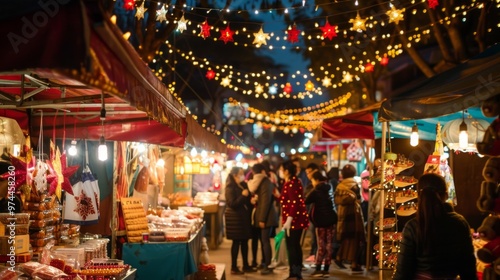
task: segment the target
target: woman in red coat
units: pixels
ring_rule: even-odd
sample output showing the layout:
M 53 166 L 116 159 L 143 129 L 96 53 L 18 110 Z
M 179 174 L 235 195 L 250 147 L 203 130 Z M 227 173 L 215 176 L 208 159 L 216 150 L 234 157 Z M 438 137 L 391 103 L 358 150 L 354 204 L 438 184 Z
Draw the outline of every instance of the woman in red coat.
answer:
M 296 165 L 291 161 L 286 161 L 281 164 L 279 171 L 281 178 L 284 178 L 284 183 L 280 198 L 280 203 L 282 207 L 282 215 L 283 229 L 286 230 L 286 235 L 285 240 L 289 257 L 289 280 L 297 280 L 302 279 L 302 260 L 303 258 L 301 244 L 300 242 L 303 230 L 307 228 L 309 224 L 308 218 L 303 195 L 303 187 L 301 181 L 295 176 L 296 172 Z

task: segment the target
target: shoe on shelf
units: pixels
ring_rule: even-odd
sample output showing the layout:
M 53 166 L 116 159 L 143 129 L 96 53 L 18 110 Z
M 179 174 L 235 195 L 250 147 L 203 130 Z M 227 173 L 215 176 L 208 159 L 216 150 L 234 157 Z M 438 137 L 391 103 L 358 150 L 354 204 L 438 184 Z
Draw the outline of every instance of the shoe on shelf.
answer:
M 273 270 L 269 268 L 265 268 L 263 269 L 262 269 L 260 273 L 262 274 L 260 275 L 268 275 L 273 273 Z
M 362 273 L 365 271 L 359 266 L 355 266 L 357 267 L 351 267 L 351 272 L 354 273 Z
M 344 264 L 341 262 L 343 261 L 335 260 L 334 261 L 335 265 L 340 269 L 346 269 L 346 265 L 345 267 Z
M 243 268 L 243 272 L 248 273 L 252 273 L 257 271 L 257 268 L 256 268 L 249 266 L 244 266 Z
M 310 276 L 316 278 L 323 278 L 323 271 L 319 270 L 315 270 Z
M 232 269 L 231 270 L 231 274 L 234 275 L 243 275 L 244 273 L 243 271 L 239 270 L 239 268 L 237 267 Z
M 315 255 L 310 255 L 309 257 L 304 260 L 307 262 L 315 262 Z

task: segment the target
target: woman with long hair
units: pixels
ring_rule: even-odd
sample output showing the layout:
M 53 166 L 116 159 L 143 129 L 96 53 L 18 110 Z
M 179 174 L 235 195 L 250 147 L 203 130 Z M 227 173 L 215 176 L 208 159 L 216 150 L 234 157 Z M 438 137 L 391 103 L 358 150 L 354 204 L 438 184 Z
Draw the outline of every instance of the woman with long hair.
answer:
M 286 161 L 281 164 L 279 171 L 281 178 L 284 178 L 284 184 L 281 193 L 280 199 L 283 228 L 286 232 L 285 239 L 286 246 L 289 258 L 289 275 L 288 280 L 298 280 L 302 279 L 302 271 L 303 257 L 301 245 L 301 238 L 303 230 L 307 228 L 309 223 L 303 195 L 303 187 L 301 181 L 296 177 L 297 166 L 291 161 Z
M 403 230 L 403 238 L 400 244 L 400 250 L 397 257 L 397 264 L 393 279 L 399 280 L 448 279 L 468 279 L 473 280 L 477 279 L 475 258 L 470 228 L 465 218 L 454 211 L 452 205 L 446 202 L 448 194 L 444 178 L 436 174 L 426 174 L 420 177 L 418 184 L 418 205 L 416 217 L 407 222 Z
M 251 217 L 252 205 L 250 201 L 250 193 L 246 184 L 244 181 L 245 178 L 243 169 L 239 167 L 233 167 L 228 175 L 226 182 L 225 194 L 226 202 L 225 216 L 226 236 L 227 239 L 232 240 L 231 251 L 231 261 L 232 265 L 231 270 L 231 274 L 235 274 L 239 275 L 248 272 L 254 272 L 256 269 L 251 268 L 248 262 L 248 242 L 251 237 Z M 241 248 L 242 260 L 243 266 L 241 271 L 237 265 L 237 257 L 240 248 Z

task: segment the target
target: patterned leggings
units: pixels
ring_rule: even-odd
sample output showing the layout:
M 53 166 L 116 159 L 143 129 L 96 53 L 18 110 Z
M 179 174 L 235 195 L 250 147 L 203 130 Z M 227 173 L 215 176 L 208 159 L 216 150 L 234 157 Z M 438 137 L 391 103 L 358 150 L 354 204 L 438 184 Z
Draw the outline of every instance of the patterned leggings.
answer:
M 316 266 L 320 267 L 324 260 L 325 267 L 331 265 L 331 260 L 333 249 L 333 241 L 335 229 L 333 225 L 329 227 L 316 227 L 316 235 L 318 250 L 317 248 L 316 261 Z

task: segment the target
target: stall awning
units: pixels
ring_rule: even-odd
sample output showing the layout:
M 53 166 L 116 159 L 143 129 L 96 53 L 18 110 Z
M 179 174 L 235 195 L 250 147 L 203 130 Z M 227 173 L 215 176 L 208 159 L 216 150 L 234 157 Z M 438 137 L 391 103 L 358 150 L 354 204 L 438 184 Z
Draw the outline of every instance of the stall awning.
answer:
M 208 151 L 212 151 L 222 153 L 227 153 L 227 147 L 213 134 L 208 131 L 199 124 L 191 115 L 187 115 L 186 118 L 187 127 L 186 144 L 190 145 L 197 148 L 203 149 Z
M 38 124 L 43 114 L 48 126 L 44 128 L 49 134 L 55 126 L 58 137 L 64 133 L 63 128 L 71 127 L 76 122 L 79 127 L 79 134 L 85 134 L 89 140 L 102 134 L 93 131 L 101 128 L 100 112 L 103 103 L 106 109 L 106 117 L 104 121 L 106 139 L 112 140 L 120 135 L 125 137 L 120 140 L 142 141 L 152 143 L 177 143 L 176 146 L 183 147 L 186 133 L 186 109 L 173 96 L 166 87 L 140 58 L 134 49 L 122 36 L 121 32 L 108 18 L 99 5 L 100 1 L 53 1 L 49 9 L 36 0 L 10 1 L 1 11 L 0 37 L 8 38 L 0 42 L 0 109 L 23 110 L 31 109 L 32 123 Z M 153 130 L 165 136 L 154 135 Z M 51 116 L 58 116 L 53 123 Z M 36 20 L 46 19 L 42 24 Z M 134 129 L 126 132 L 127 128 Z M 157 128 L 148 132 L 153 127 Z
M 382 102 L 378 117 L 380 121 L 387 121 L 421 119 L 430 118 L 445 115 L 464 110 L 470 107 L 475 107 L 480 106 L 483 101 L 500 93 L 500 43 L 491 47 L 484 52 L 470 60 L 440 74 L 433 76 L 417 86 L 395 97 Z
M 330 142 L 345 139 L 351 140 L 352 139 L 374 139 L 373 120 L 373 116 L 370 110 L 366 110 L 338 117 L 323 120 L 321 127 L 316 132 L 311 142 L 314 145 L 321 145 Z

